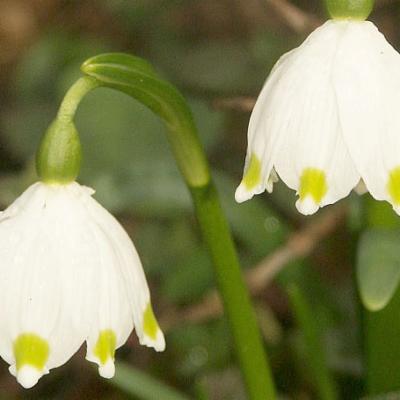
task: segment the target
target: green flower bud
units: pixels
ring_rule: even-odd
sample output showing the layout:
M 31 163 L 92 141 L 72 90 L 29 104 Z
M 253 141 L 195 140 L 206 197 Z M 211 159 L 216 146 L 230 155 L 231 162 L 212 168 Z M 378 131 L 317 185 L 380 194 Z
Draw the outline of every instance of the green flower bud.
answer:
M 43 182 L 50 183 L 57 183 L 62 184 L 74 181 L 78 175 L 80 169 L 81 157 L 81 147 L 78 133 L 73 122 L 69 119 L 58 118 L 52 123 L 45 134 L 40 144 L 36 159 L 36 165 L 38 176 Z
M 362 20 L 366 20 L 370 14 L 374 6 L 374 0 L 325 0 L 328 12 L 332 19 L 345 19 Z

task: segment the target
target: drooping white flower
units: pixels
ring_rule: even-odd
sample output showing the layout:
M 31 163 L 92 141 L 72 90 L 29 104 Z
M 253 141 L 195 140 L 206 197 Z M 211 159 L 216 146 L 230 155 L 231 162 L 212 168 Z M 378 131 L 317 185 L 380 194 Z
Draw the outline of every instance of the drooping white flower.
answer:
M 87 359 L 98 364 L 100 375 L 109 379 L 114 373 L 114 350 L 123 345 L 134 327 L 141 344 L 151 347 L 160 352 L 165 349 L 165 340 L 152 311 L 149 291 L 141 263 L 132 242 L 117 220 L 92 198 L 93 190 L 74 182 L 66 184 L 47 184 L 38 182 L 31 186 L 9 207 L 0 215 L 0 355 L 10 366 L 10 370 L 22 386 L 28 388 L 36 384 L 39 378 L 50 370 L 65 363 L 79 348 L 85 340 L 87 344 Z
M 333 203 L 346 196 L 362 180 L 374 198 L 389 201 L 400 215 L 400 115 L 397 108 L 400 103 L 400 55 L 370 21 L 330 20 L 311 34 L 301 46 L 284 55 L 274 67 L 261 92 L 251 116 L 248 132 L 248 148 L 246 157 L 244 177 L 236 192 L 236 200 L 241 203 L 266 190 L 271 192 L 277 176 L 298 193 L 297 209 L 304 214 L 313 214 L 321 207 Z

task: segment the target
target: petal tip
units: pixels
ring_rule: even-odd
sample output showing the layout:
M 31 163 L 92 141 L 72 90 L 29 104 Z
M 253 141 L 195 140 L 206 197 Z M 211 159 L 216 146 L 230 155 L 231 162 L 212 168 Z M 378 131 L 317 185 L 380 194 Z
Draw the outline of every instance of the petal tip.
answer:
M 155 338 L 153 339 L 146 335 L 140 340 L 140 344 L 145 346 L 155 348 L 153 349 L 158 352 L 162 352 L 166 349 L 166 344 L 164 336 L 161 330 L 159 329 Z
M 39 379 L 43 376 L 43 372 L 42 372 L 37 369 L 33 367 L 28 365 L 23 365 L 16 373 L 16 378 L 19 384 L 25 388 L 26 389 L 32 388 L 32 387 L 36 385 Z M 10 371 L 12 374 L 12 371 L 10 366 Z
M 298 211 L 304 215 L 310 215 L 314 214 L 318 211 L 319 207 L 319 205 L 310 197 L 312 196 L 308 196 L 303 199 L 300 199 L 296 201 L 296 207 Z
M 235 199 L 238 204 L 242 203 L 252 198 L 254 194 L 246 189 L 244 184 L 242 183 L 241 183 L 236 190 L 235 195 Z
M 106 379 L 110 379 L 114 377 L 115 373 L 115 366 L 114 362 L 110 359 L 108 359 L 106 363 L 101 365 L 99 365 L 98 370 L 100 376 Z

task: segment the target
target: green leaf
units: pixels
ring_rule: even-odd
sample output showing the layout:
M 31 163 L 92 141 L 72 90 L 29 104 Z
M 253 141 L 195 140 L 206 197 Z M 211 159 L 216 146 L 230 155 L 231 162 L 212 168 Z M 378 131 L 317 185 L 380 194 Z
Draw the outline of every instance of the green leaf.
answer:
M 283 242 L 288 232 L 288 227 L 284 222 L 262 198 L 258 197 L 239 205 L 234 199 L 234 193 L 237 183 L 227 175 L 218 171 L 215 175 L 216 184 L 220 194 L 221 202 L 233 231 L 236 237 L 248 248 L 251 258 L 253 264 L 259 261 L 261 257 L 265 256 Z
M 382 309 L 388 304 L 395 292 L 400 280 L 400 230 L 371 229 L 365 232 L 360 239 L 358 250 L 357 265 L 357 278 L 360 295 L 363 303 L 366 308 L 371 311 L 377 311 Z
M 143 400 L 189 400 L 189 397 L 179 392 L 147 374 L 125 363 L 116 363 L 116 373 L 114 378 L 109 382 L 136 398 Z
M 176 326 L 168 334 L 169 351 L 175 355 L 175 360 L 177 364 L 177 370 L 182 379 L 186 382 L 193 379 L 206 372 L 218 368 L 227 367 L 231 361 L 232 347 L 232 343 L 227 324 L 225 319 L 220 319 L 222 318 L 202 324 L 183 324 Z
M 198 247 L 189 257 L 185 257 L 173 270 L 173 273 L 168 274 L 164 279 L 163 289 L 163 295 L 175 304 L 179 304 L 190 303 L 195 301 L 199 301 L 204 294 L 213 284 L 213 274 L 212 265 L 208 253 L 204 247 Z M 189 286 L 191 290 L 187 290 Z

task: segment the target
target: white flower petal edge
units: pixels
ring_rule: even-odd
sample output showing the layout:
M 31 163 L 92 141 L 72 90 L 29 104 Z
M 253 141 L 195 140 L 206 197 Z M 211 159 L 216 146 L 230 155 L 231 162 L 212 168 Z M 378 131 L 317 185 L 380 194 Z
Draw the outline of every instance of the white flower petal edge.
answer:
M 265 190 L 272 191 L 274 170 L 289 187 L 297 191 L 299 198 L 295 206 L 304 214 L 313 214 L 320 207 L 333 203 L 349 194 L 362 178 L 374 198 L 389 200 L 400 212 L 400 137 L 399 133 L 400 121 L 396 107 L 400 99 L 400 56 L 387 42 L 372 23 L 357 21 L 329 21 L 313 32 L 301 46 L 283 56 L 271 73 L 258 99 L 250 120 L 248 135 L 248 146 L 244 177 L 236 192 L 236 201 L 242 202 Z
M 400 215 L 400 116 L 398 108 L 400 103 L 400 55 L 386 40 L 373 24 L 367 21 L 350 24 L 337 54 L 333 76 L 337 93 L 338 105 L 346 144 L 357 167 L 362 176 L 367 188 L 375 199 L 389 201 L 393 206 L 396 212 Z
M 123 344 L 135 326 L 140 342 L 161 351 L 165 348 L 164 338 L 152 312 L 149 291 L 140 261 L 132 242 L 117 221 L 91 197 L 94 191 L 74 182 L 66 185 L 51 185 L 36 183 L 29 188 L 8 208 L 0 216 L 0 328 L 0 355 L 10 365 L 10 372 L 14 374 L 21 385 L 27 388 L 33 386 L 43 374 L 67 361 L 87 339 L 87 358 L 99 364 L 99 373 L 106 378 L 114 375 L 114 350 Z

